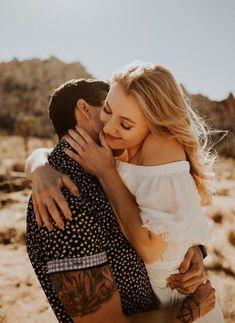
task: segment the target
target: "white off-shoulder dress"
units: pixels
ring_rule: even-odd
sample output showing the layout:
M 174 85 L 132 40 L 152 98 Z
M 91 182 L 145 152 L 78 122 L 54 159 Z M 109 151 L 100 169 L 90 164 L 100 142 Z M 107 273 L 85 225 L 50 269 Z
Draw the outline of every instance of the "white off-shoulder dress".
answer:
M 166 278 L 175 273 L 179 273 L 178 269 L 187 251 L 191 246 L 201 244 L 206 244 L 210 238 L 212 230 L 208 219 L 204 216 L 203 211 L 200 205 L 200 198 L 196 187 L 193 178 L 190 173 L 190 164 L 186 161 L 180 161 L 162 165 L 152 166 L 143 166 L 131 164 L 120 161 L 116 161 L 116 167 L 123 181 L 130 191 L 135 197 L 141 211 L 140 215 L 142 220 L 143 226 L 155 234 L 162 234 L 168 242 L 167 247 L 160 259 L 150 264 L 145 264 L 152 287 L 160 302 L 163 309 L 183 300 L 186 296 L 173 289 L 166 287 Z M 217 303 L 214 309 L 206 315 L 196 321 L 197 322 L 219 323 L 224 321 L 220 307 Z

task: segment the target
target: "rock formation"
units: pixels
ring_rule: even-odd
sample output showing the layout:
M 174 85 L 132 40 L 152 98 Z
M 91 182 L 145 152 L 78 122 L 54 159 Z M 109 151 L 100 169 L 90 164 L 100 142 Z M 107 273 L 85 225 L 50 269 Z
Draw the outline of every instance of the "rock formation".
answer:
M 34 59 L 22 61 L 14 60 L 7 63 L 0 63 L 0 128 L 9 134 L 16 132 L 17 124 L 28 121 L 24 119 L 29 118 L 31 123 L 35 125 L 31 129 L 30 134 L 42 137 L 46 136 L 50 136 L 53 131 L 47 116 L 47 108 L 49 97 L 53 90 L 61 84 L 69 79 L 88 78 L 92 77 L 80 63 L 76 63 L 66 64 L 54 57 L 52 57 L 47 60 Z
M 14 60 L 7 63 L 0 63 L 0 130 L 10 134 L 19 132 L 22 127 L 26 127 L 28 135 L 43 137 L 52 137 L 53 131 L 47 116 L 47 106 L 50 95 L 54 89 L 62 83 L 73 78 L 88 78 L 92 77 L 80 63 L 76 63 L 66 64 L 54 57 L 47 60 L 34 59 L 23 61 Z M 206 97 L 199 94 L 190 96 L 195 107 L 206 120 L 209 126 L 218 130 L 226 130 L 227 134 L 222 141 L 221 139 L 226 132 L 221 132 L 213 135 L 213 139 L 216 144 L 218 151 L 226 155 L 235 157 L 235 98 L 231 92 L 228 97 L 221 101 L 213 101 Z
M 206 97 L 199 94 L 197 95 L 192 95 L 191 98 L 193 103 L 198 110 L 201 116 L 205 118 L 207 124 L 212 128 L 212 138 L 215 144 L 216 149 L 223 155 L 228 156 L 235 157 L 235 98 L 231 92 L 228 97 L 221 101 L 211 101 Z M 214 135 L 213 133 L 214 128 Z

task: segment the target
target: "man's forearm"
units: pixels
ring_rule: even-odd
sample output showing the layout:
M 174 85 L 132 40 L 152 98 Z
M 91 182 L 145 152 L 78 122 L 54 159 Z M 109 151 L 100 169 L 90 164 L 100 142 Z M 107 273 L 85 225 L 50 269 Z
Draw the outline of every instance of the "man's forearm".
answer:
M 38 148 L 40 149 L 36 149 L 27 159 L 25 165 L 25 172 L 28 179 L 32 180 L 32 175 L 35 169 L 46 164 L 48 161 L 48 156 L 52 149 L 46 148 Z
M 197 305 L 189 298 L 191 297 L 187 297 L 183 302 L 176 304 L 173 306 L 169 308 L 150 312 L 141 313 L 133 315 L 130 317 L 131 323 L 146 323 L 144 322 L 153 323 L 189 323 L 193 322 L 197 319 L 199 318 L 199 313 Z

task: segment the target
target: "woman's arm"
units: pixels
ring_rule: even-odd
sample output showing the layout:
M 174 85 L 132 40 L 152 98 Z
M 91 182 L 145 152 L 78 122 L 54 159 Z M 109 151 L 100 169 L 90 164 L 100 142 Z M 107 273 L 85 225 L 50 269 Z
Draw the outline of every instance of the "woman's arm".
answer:
M 48 156 L 52 149 L 43 148 L 39 148 L 30 155 L 26 161 L 25 170 L 27 177 L 32 180 L 32 197 L 36 219 L 39 226 L 45 224 L 49 231 L 53 230 L 53 226 L 50 218 L 53 218 L 56 224 L 60 228 L 64 228 L 64 223 L 59 211 L 60 209 L 66 219 L 71 219 L 71 212 L 65 199 L 61 191 L 61 187 L 66 187 L 74 196 L 80 196 L 76 186 L 68 176 L 57 171 L 48 164 Z
M 46 148 L 39 148 L 34 151 L 31 154 L 27 159 L 25 163 L 25 172 L 28 179 L 32 180 L 33 174 L 35 170 L 39 167 L 43 167 L 44 165 L 48 164 L 48 156 L 52 149 Z
M 135 199 L 123 182 L 117 171 L 113 161 L 112 152 L 107 145 L 102 136 L 101 138 L 102 144 L 106 146 L 101 147 L 96 144 L 83 129 L 79 128 L 81 133 L 78 145 L 80 145 L 80 157 L 78 162 L 86 169 L 94 174 L 99 180 L 103 187 L 105 192 L 115 211 L 117 219 L 127 238 L 144 261 L 149 262 L 156 260 L 161 256 L 166 247 L 167 243 L 159 236 L 151 234 L 147 229 L 142 227 L 142 222 L 140 216 L 140 211 Z M 106 157 L 102 159 L 97 158 L 92 148 L 102 150 L 106 155 Z M 73 152 L 66 150 L 67 153 L 70 157 Z M 66 137 L 66 140 L 71 144 L 69 137 Z M 74 131 L 68 133 L 76 135 Z M 89 163 L 90 167 L 86 168 Z M 91 150 L 87 148 L 90 146 Z M 86 143 L 91 144 L 88 146 Z
M 121 224 L 128 239 L 135 249 L 145 262 L 149 263 L 156 260 L 160 258 L 165 249 L 167 245 L 167 242 L 159 236 L 151 234 L 147 229 L 142 227 L 142 221 L 140 217 L 140 211 L 134 196 L 130 192 L 123 182 L 120 176 L 115 168 L 106 169 L 106 171 L 98 177 L 108 198 L 111 202 L 114 209 L 117 215 L 118 220 Z
M 77 153 L 77 154 L 69 150 L 64 151 L 73 159 L 89 172 L 101 179 L 102 184 L 105 185 L 107 194 L 117 212 L 120 210 L 125 213 L 124 217 L 127 213 L 129 221 L 136 221 L 135 224 L 141 230 L 141 234 L 146 231 L 140 227 L 140 219 L 139 215 L 140 211 L 133 196 L 126 187 L 120 178 L 115 168 L 111 150 L 110 150 L 101 134 L 100 139 L 103 146 L 97 145 L 83 129 L 79 128 L 78 127 L 77 132 L 73 131 L 69 131 L 70 135 L 65 138 L 67 140 Z M 204 280 L 203 260 L 201 252 L 198 246 L 190 247 L 180 268 L 180 273 L 170 279 L 169 284 L 173 287 L 179 288 L 188 293 L 193 292 Z M 136 242 L 136 244 L 139 244 L 137 235 L 132 237 Z M 113 175 L 119 186 L 114 185 Z M 139 245 L 140 250 L 143 246 Z M 127 236 L 128 232 L 124 232 Z M 128 198 L 128 203 L 125 202 Z

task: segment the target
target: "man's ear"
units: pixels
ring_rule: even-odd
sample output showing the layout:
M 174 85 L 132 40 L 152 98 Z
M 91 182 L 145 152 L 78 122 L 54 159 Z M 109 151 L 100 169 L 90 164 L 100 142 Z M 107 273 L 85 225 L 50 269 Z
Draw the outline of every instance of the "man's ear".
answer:
M 84 99 L 79 99 L 77 102 L 75 112 L 75 114 L 79 113 L 83 115 L 82 116 L 86 119 L 89 120 L 91 119 L 91 115 L 88 104 Z

